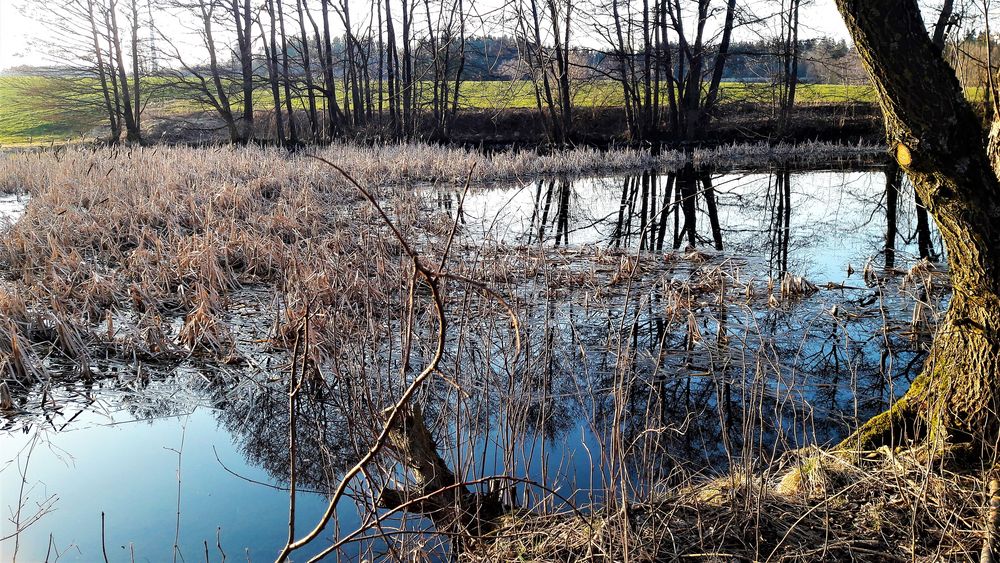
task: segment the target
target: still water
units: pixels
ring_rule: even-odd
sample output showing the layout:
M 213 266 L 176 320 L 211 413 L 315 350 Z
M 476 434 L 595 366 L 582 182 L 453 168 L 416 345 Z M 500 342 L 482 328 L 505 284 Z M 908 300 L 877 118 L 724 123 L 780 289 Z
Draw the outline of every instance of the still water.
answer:
M 708 267 L 737 259 L 747 275 L 762 280 L 793 272 L 821 285 L 831 281 L 847 287 L 822 291 L 794 305 L 757 310 L 720 300 L 695 306 L 699 345 L 663 317 L 676 293 L 670 279 L 641 289 L 632 334 L 635 379 L 624 392 L 609 365 L 616 351 L 601 348 L 618 321 L 613 301 L 604 309 L 573 294 L 547 298 L 543 306 L 525 311 L 526 352 L 539 376 L 516 388 L 525 408 L 517 411 L 496 396 L 511 394 L 512 386 L 487 392 L 477 408 L 488 415 L 475 426 L 469 451 L 444 455 L 453 467 L 469 465 L 472 476 L 503 473 L 540 480 L 579 505 L 598 500 L 611 476 L 598 459 L 614 434 L 642 447 L 642 477 L 653 483 L 680 467 L 700 474 L 722 471 L 732 455 L 756 455 L 834 439 L 903 391 L 923 359 L 920 341 L 883 334 L 884 326 L 900 327 L 910 320 L 912 303 L 887 287 L 899 285 L 897 270 L 910 267 L 920 256 L 917 209 L 909 189 L 899 190 L 894 251 L 886 253 L 888 176 L 880 170 L 657 175 L 544 181 L 471 190 L 459 208 L 460 190 L 422 190 L 426 212 L 459 219 L 462 248 L 541 248 L 570 260 L 603 249 L 660 261 L 677 249 L 699 248 Z M 129 367 L 116 378 L 28 392 L 0 430 L 0 502 L 4 510 L 0 547 L 3 559 L 81 561 L 121 561 L 272 560 L 288 534 L 287 424 L 287 394 L 264 380 L 234 386 L 211 370 L 181 361 L 163 377 L 149 378 Z M 340 444 L 335 408 L 322 407 L 331 432 L 315 450 L 303 445 L 302 489 L 323 489 L 338 476 L 320 468 L 331 444 Z M 326 506 L 323 494 L 306 491 L 298 496 L 296 536 L 313 526 Z M 339 527 L 346 532 L 359 526 L 362 512 L 349 500 L 338 508 Z M 360 542 L 341 552 L 346 560 L 385 554 L 385 544 Z M 0 216 L 16 221 L 24 200 L 0 198 Z M 485 380 L 503 370 L 494 362 L 473 362 Z M 524 419 L 516 438 L 495 437 L 509 430 L 512 411 Z M 608 400 L 620 391 L 629 413 L 611 413 Z M 761 429 L 758 435 L 738 437 L 732 429 L 751 421 Z M 861 271 L 867 267 L 885 277 L 884 285 L 864 283 Z M 749 416 L 743 409 L 766 400 L 772 413 Z M 309 554 L 321 550 L 336 533 L 331 529 Z M 429 524 L 413 518 L 405 527 L 419 531 Z M 880 304 L 891 313 L 887 319 L 869 312 Z M 929 232 L 932 254 L 941 243 Z M 761 369 L 759 359 L 773 360 L 773 366 Z M 665 348 L 684 353 L 656 355 Z M 758 359 L 734 361 L 741 353 Z M 852 315 L 830 314 L 838 307 Z
M 662 251 L 684 247 L 720 248 L 733 255 L 755 257 L 760 265 L 783 269 L 819 283 L 844 280 L 848 265 L 859 271 L 870 260 L 883 267 L 887 221 L 886 192 L 887 174 L 881 170 L 855 171 L 771 172 L 752 171 L 713 176 L 695 171 L 686 179 L 684 173 L 570 180 L 551 179 L 515 186 L 505 186 L 472 190 L 464 202 L 465 231 L 474 238 L 510 244 L 620 248 Z M 918 255 L 917 228 L 912 189 L 904 185 L 899 191 L 896 250 L 900 259 L 894 266 L 908 267 Z M 439 207 L 452 210 L 461 198 L 461 190 L 437 194 Z M 788 253 L 783 267 L 782 252 Z
M 12 223 L 20 218 L 27 203 L 27 196 L 11 194 L 0 194 L 0 225 L 7 223 Z
M 169 403 L 171 412 L 160 414 L 136 407 L 137 393 L 119 390 L 116 386 L 54 390 L 44 415 L 6 423 L 0 438 L 2 456 L 2 500 L 5 512 L 3 536 L 14 533 L 13 521 L 39 519 L 21 534 L 17 545 L 12 539 L 3 541 L 3 558 L 24 561 L 96 561 L 102 558 L 102 514 L 105 528 L 105 546 L 110 561 L 164 561 L 173 559 L 175 537 L 179 538 L 178 560 L 203 560 L 206 541 L 213 561 L 220 559 L 223 551 L 230 560 L 271 561 L 287 535 L 288 495 L 265 470 L 247 459 L 238 442 L 217 420 L 218 413 L 204 396 L 200 376 L 176 376 L 141 393 Z M 319 495 L 306 494 L 299 496 L 301 528 L 313 525 L 326 503 Z M 340 516 L 344 526 L 357 525 L 357 512 L 346 505 Z M 140 412 L 153 418 L 137 417 Z

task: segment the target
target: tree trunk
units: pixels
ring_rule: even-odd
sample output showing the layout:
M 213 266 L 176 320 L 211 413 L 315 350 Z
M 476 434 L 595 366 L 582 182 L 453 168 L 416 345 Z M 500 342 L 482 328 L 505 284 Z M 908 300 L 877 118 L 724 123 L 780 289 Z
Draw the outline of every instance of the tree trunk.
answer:
M 310 57 L 308 35 L 306 30 L 304 13 L 309 9 L 306 5 L 306 0 L 297 0 L 297 8 L 300 32 L 300 48 L 302 56 L 302 70 L 306 84 L 306 89 L 308 105 L 308 113 L 311 135 L 311 139 L 314 143 L 319 141 L 319 125 L 317 111 L 315 92 L 315 86 L 313 80 Z
M 131 0 L 131 48 L 133 83 L 132 89 L 134 98 L 133 105 L 133 110 L 134 114 L 133 119 L 137 136 L 141 130 L 141 99 L 140 95 L 141 79 L 138 32 L 139 28 L 139 21 L 137 0 Z
M 333 51 L 331 30 L 329 14 L 329 6 L 330 0 L 321 0 L 321 7 L 323 27 L 323 49 L 324 55 L 322 59 L 323 63 L 324 85 L 326 89 L 328 118 L 330 122 L 330 140 L 341 132 L 341 124 L 344 123 L 343 116 L 338 104 L 336 92 L 336 83 L 333 73 Z
M 203 40 L 209 55 L 209 68 L 211 73 L 212 83 L 215 90 L 216 108 L 221 117 L 226 124 L 230 137 L 231 142 L 236 143 L 241 142 L 241 136 L 236 124 L 228 94 L 219 67 L 213 29 L 213 23 L 215 4 L 200 0 L 198 4 L 203 27 Z
M 118 77 L 121 88 L 122 115 L 126 129 L 126 138 L 129 143 L 141 143 L 141 135 L 133 112 L 132 101 L 125 66 L 117 19 L 117 2 L 109 3 L 110 24 L 111 30 L 110 37 L 113 44 L 113 56 L 116 60 Z
M 455 533 L 462 537 L 479 537 L 493 529 L 497 522 L 497 518 L 507 510 L 499 500 L 499 495 L 474 493 L 456 477 L 439 454 L 434 440 L 426 425 L 422 411 L 418 405 L 414 405 L 409 414 L 402 417 L 390 432 L 388 445 L 393 454 L 412 477 L 415 486 L 407 489 L 383 488 L 377 501 L 379 507 L 385 509 L 404 508 L 408 512 L 421 514 L 430 517 L 439 531 Z
M 933 41 L 936 46 L 943 50 L 948 29 L 953 25 L 952 17 L 954 6 L 954 0 L 945 0 L 941 8 L 937 22 L 934 29 Z
M 277 44 L 277 21 L 274 0 L 267 0 L 266 9 L 270 25 L 270 48 L 268 45 L 263 26 L 263 18 L 258 18 L 258 24 L 260 28 L 262 41 L 264 45 L 264 52 L 267 63 L 268 76 L 272 95 L 274 112 L 276 135 L 277 142 L 281 145 L 285 144 L 284 124 L 279 83 L 279 78 Z
M 94 0 L 88 0 L 87 5 L 87 14 L 92 36 L 95 57 L 105 108 L 109 118 L 110 128 L 109 141 L 114 144 L 118 143 L 120 139 L 121 129 L 120 121 L 116 111 L 112 103 L 112 93 L 110 89 L 107 75 L 108 71 L 104 62 L 103 56 L 103 52 L 100 45 L 100 36 L 97 27 L 97 22 L 95 14 Z
M 282 0 L 273 0 L 276 8 L 279 31 L 281 39 L 280 46 L 282 52 L 281 61 L 281 77 L 283 84 L 284 97 L 288 120 L 289 143 L 293 146 L 298 144 L 298 137 L 296 119 L 294 113 L 293 103 L 291 89 L 289 67 L 289 53 Z M 275 66 L 277 66 L 277 57 L 275 56 Z
M 901 437 L 923 439 L 932 444 L 968 442 L 985 447 L 996 439 L 1000 401 L 1000 236 L 1000 184 L 987 156 L 980 124 L 965 97 L 956 76 L 926 32 L 916 0 L 836 0 L 876 89 L 885 117 L 887 134 L 897 159 L 937 223 L 946 246 L 954 294 L 922 372 L 906 394 L 890 410 L 875 417 L 844 442 L 841 446 L 868 448 L 897 443 Z
M 245 143 L 252 139 L 254 134 L 253 90 L 254 92 L 253 76 L 252 28 L 251 7 L 250 0 L 244 0 L 242 6 L 238 0 L 233 0 L 230 6 L 236 29 L 239 59 L 240 63 L 242 92 L 243 98 L 242 127 L 240 141 Z
M 712 77 L 704 106 L 703 120 L 703 124 L 709 119 L 719 97 L 720 88 L 728 55 L 735 20 L 736 4 L 735 0 L 729 0 L 727 6 L 725 20 L 720 43 L 713 70 Z
M 459 98 L 462 80 L 466 62 L 466 16 L 464 10 L 463 0 L 458 0 L 457 7 L 459 19 L 459 45 L 458 64 L 454 80 L 454 84 L 452 92 L 452 99 L 451 112 L 445 123 L 446 133 L 450 133 L 450 125 L 452 120 L 457 113 L 459 108 Z

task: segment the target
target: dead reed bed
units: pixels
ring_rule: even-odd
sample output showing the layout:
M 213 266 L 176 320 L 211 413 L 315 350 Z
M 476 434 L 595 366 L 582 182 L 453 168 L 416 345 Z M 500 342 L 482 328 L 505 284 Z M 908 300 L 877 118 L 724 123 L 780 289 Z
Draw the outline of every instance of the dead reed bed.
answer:
M 872 144 L 861 140 L 856 144 L 846 144 L 815 141 L 791 144 L 782 142 L 774 144 L 763 143 L 751 144 L 745 143 L 695 149 L 692 159 L 694 166 L 709 165 L 736 168 L 743 166 L 759 166 L 763 163 L 829 166 L 833 163 L 852 163 L 863 164 L 873 162 L 884 155 L 885 149 L 881 144 Z
M 223 320 L 232 291 L 245 285 L 263 285 L 282 297 L 283 314 L 291 320 L 307 301 L 320 301 L 346 320 L 361 318 L 356 309 L 378 301 L 380 283 L 371 283 L 369 276 L 384 275 L 388 280 L 398 268 L 399 249 L 379 236 L 380 227 L 371 228 L 371 210 L 359 204 L 359 196 L 307 159 L 266 150 L 150 149 L 88 151 L 81 149 L 11 155 L 0 162 L 0 185 L 31 193 L 31 202 L 23 217 L 6 232 L 0 244 L 4 296 L 0 308 L 5 327 L 29 342 L 54 344 L 62 354 L 77 360 L 88 349 L 106 349 L 126 354 L 140 347 L 148 352 L 167 351 L 169 341 L 193 353 L 229 357 L 234 338 Z M 412 230 L 414 210 L 400 190 L 396 214 Z M 16 380 L 22 380 L 31 371 L 15 361 Z

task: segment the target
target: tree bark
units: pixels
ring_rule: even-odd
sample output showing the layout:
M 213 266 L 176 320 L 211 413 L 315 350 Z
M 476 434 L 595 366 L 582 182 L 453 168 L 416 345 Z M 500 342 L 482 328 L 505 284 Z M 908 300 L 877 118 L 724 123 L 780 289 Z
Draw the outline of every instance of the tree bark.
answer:
M 985 448 L 996 439 L 1000 402 L 1000 310 L 1000 184 L 988 158 L 979 121 L 965 97 L 956 76 L 926 32 L 916 0 L 836 0 L 874 85 L 885 116 L 887 134 L 899 164 L 911 179 L 917 191 L 938 226 L 947 249 L 953 292 L 951 303 L 933 343 L 923 371 L 906 394 L 892 408 L 869 421 L 843 443 L 843 447 L 864 449 L 897 443 L 904 437 L 925 440 L 933 445 L 966 441 Z
M 952 17 L 954 6 L 954 0 L 945 0 L 943 4 L 936 24 L 934 29 L 933 42 L 938 48 L 943 50 L 948 29 L 953 25 Z

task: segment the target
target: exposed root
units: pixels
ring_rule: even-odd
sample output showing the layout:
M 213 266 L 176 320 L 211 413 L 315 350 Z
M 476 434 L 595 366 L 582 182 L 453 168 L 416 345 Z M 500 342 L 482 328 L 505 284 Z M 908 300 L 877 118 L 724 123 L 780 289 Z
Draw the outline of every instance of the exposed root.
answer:
M 908 395 L 899 400 L 887 410 L 874 416 L 841 442 L 833 451 L 867 452 L 883 447 L 893 448 L 910 440 L 916 440 L 921 437 L 917 411 L 912 404 L 912 395 Z M 913 385 L 918 386 L 919 379 Z

